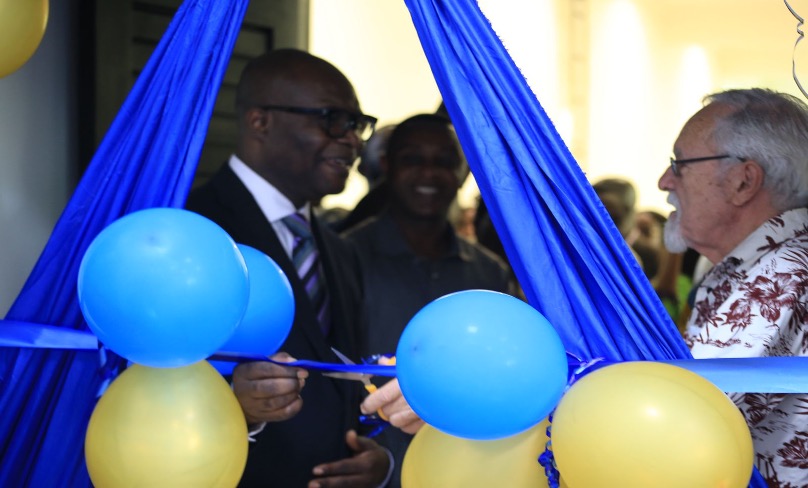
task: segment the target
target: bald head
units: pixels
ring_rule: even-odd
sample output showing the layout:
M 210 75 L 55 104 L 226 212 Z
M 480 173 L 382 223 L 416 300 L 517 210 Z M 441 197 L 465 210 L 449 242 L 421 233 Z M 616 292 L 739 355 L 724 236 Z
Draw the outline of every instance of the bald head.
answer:
M 287 104 L 296 93 L 306 91 L 307 87 L 314 83 L 331 85 L 353 93 L 353 88 L 349 80 L 332 64 L 307 52 L 294 49 L 281 49 L 271 51 L 250 61 L 243 70 L 237 89 L 236 108 L 241 113 L 252 105 L 279 103 Z

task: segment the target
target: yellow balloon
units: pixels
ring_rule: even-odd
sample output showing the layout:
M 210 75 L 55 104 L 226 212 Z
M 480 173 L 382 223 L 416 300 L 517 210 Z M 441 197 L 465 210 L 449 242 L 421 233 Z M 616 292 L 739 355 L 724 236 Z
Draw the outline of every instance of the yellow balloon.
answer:
M 102 396 L 92 414 L 86 434 L 85 455 L 90 478 L 96 488 L 114 487 L 187 488 L 237 486 L 246 464 L 248 442 L 246 422 L 240 406 L 227 383 L 217 371 L 204 360 L 193 365 L 177 368 L 156 368 L 134 365 L 123 372 Z
M 17 70 L 33 55 L 43 38 L 48 18 L 49 7 L 48 0 L 0 0 L 0 78 L 5 76 Z
M 752 473 L 753 461 L 753 447 L 750 433 L 743 416 L 733 402 L 712 383 L 691 371 L 671 365 L 651 362 L 628 362 L 609 366 L 588 374 L 572 385 L 557 406 L 552 425 L 552 448 L 559 471 L 570 488 L 620 487 L 625 488 L 741 488 L 747 486 Z
M 495 440 L 474 440 L 456 437 L 444 433 L 428 425 L 424 426 L 414 437 L 407 451 L 403 462 L 401 483 L 403 488 L 424 488 L 447 487 L 480 488 L 502 487 L 515 488 L 544 488 L 548 486 L 543 467 L 538 463 L 538 456 L 545 451 L 547 420 L 518 435 Z

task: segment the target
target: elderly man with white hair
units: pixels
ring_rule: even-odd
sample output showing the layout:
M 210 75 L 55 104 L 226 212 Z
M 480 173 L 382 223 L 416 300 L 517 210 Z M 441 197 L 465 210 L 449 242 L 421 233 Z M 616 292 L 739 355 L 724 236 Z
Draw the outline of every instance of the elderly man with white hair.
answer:
M 789 356 L 808 356 L 808 194 L 808 105 L 792 96 L 763 89 L 728 90 L 705 97 L 705 106 L 685 124 L 675 144 L 669 167 L 659 180 L 659 189 L 669 192 L 668 201 L 675 207 L 665 227 L 665 244 L 671 252 L 683 252 L 690 246 L 716 264 L 700 282 L 684 336 L 695 358 Z M 748 421 L 754 442 L 756 464 L 771 487 L 808 487 L 808 394 L 730 394 Z

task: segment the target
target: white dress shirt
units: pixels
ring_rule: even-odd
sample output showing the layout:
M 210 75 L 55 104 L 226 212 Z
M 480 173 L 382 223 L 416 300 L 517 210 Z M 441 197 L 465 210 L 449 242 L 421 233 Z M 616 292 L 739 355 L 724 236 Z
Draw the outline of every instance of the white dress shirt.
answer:
M 231 155 L 228 164 L 235 174 L 242 182 L 253 197 L 264 215 L 273 227 L 287 255 L 291 257 L 294 241 L 294 237 L 286 225 L 282 222 L 283 218 L 294 213 L 300 213 L 305 219 L 310 221 L 310 203 L 305 203 L 301 208 L 296 208 L 292 202 L 276 188 L 243 162 L 235 155 Z

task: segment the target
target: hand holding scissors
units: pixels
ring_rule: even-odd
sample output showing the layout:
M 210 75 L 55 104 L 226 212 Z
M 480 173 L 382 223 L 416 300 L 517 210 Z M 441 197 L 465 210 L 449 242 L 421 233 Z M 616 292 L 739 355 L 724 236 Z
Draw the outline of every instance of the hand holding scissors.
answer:
M 425 423 L 413 410 L 407 402 L 402 393 L 399 384 L 398 379 L 393 378 L 364 400 L 360 407 L 363 413 L 377 411 L 385 416 L 388 420 L 390 424 L 404 432 L 410 434 L 415 434 Z
M 377 389 L 376 385 L 371 382 L 370 379 L 372 375 L 356 372 L 332 372 L 323 372 L 322 375 L 330 377 L 358 381 L 362 382 L 366 391 L 371 394 L 375 393 Z M 343 363 L 352 365 L 356 363 L 351 360 L 340 351 L 332 347 L 332 350 Z M 379 417 L 386 421 L 390 420 L 385 415 L 380 408 L 377 413 Z

